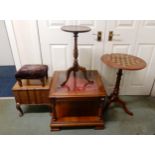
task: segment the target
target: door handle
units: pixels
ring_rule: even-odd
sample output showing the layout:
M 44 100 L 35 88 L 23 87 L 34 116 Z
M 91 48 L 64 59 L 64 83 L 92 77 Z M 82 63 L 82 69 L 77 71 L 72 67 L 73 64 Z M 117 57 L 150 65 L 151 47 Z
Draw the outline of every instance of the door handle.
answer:
M 96 41 L 97 40 L 98 41 L 102 41 L 102 32 L 100 31 L 98 31 L 97 34 L 92 33 L 94 34 L 92 35 L 97 35 Z
M 97 41 L 102 41 L 102 32 L 100 31 L 98 31 L 97 36 Z
M 113 40 L 113 36 L 120 36 L 120 34 L 114 34 L 114 32 L 113 31 L 109 31 L 108 41 L 112 41 Z

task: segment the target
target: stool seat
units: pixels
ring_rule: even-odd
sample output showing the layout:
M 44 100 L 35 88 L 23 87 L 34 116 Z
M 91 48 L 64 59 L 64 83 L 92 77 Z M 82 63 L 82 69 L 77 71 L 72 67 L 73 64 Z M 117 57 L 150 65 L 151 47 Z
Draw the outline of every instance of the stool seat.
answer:
M 48 66 L 46 65 L 35 64 L 34 66 L 34 64 L 32 65 L 28 64 L 30 65 L 25 65 L 23 66 L 16 72 L 15 77 L 21 87 L 22 85 L 22 81 L 20 80 L 25 79 L 40 79 L 42 83 L 43 87 L 45 85 L 44 81 L 44 77 L 46 77 L 47 80 L 48 78 Z

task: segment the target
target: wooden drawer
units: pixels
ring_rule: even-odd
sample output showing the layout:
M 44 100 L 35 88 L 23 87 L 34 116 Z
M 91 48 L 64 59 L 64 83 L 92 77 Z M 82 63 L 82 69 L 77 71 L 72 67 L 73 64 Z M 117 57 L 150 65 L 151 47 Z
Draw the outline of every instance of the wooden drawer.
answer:
M 48 99 L 49 90 L 23 90 L 21 91 L 14 91 L 14 94 L 16 102 L 20 103 L 21 104 L 49 104 L 50 102 L 49 97 Z
M 50 104 L 50 101 L 48 95 L 49 97 L 49 91 L 51 80 L 51 78 L 49 78 L 48 82 L 44 87 L 37 83 L 33 84 L 34 83 L 29 84 L 28 85 L 26 81 L 23 82 L 23 87 L 20 87 L 17 82 L 12 89 L 13 93 L 15 97 L 16 102 L 18 102 L 20 104 Z

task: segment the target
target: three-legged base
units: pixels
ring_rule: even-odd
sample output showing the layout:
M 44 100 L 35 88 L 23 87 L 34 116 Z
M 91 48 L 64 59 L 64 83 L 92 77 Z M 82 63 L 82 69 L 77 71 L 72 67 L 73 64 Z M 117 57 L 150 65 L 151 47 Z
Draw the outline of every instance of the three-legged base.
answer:
M 133 114 L 133 113 L 129 111 L 127 107 L 125 102 L 121 100 L 118 96 L 114 96 L 112 94 L 109 98 L 109 102 L 108 103 L 105 107 L 104 109 L 106 110 L 113 102 L 117 104 L 122 107 L 124 111 L 128 114 L 132 116 Z
M 122 69 L 119 69 L 117 75 L 117 77 L 114 89 L 112 93 L 109 97 L 109 100 L 104 109 L 105 112 L 106 108 L 107 110 L 109 106 L 114 102 L 123 108 L 124 111 L 128 114 L 132 116 L 133 114 L 133 113 L 129 111 L 126 105 L 126 103 L 119 98 L 119 92 L 120 84 L 122 73 Z
M 84 77 L 86 80 L 87 81 L 89 82 L 87 83 L 93 83 L 93 81 L 89 80 L 87 76 L 87 72 L 86 68 L 85 68 L 81 66 L 77 66 L 77 67 L 74 66 L 70 68 L 67 70 L 66 76 L 66 80 L 60 85 L 63 86 L 67 83 L 67 82 L 69 78 L 72 71 L 74 72 L 74 77 L 76 73 L 76 72 L 81 71 L 82 72 Z

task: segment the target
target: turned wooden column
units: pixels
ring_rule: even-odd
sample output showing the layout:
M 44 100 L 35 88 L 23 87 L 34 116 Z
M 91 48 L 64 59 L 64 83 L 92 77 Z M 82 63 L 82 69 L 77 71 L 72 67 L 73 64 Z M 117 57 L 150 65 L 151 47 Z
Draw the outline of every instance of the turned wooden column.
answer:
M 110 105 L 110 104 L 114 102 L 120 105 L 121 107 L 122 105 L 122 107 L 127 114 L 132 115 L 133 115 L 133 113 L 129 111 L 127 107 L 126 106 L 125 102 L 120 99 L 119 96 L 120 83 L 122 74 L 122 69 L 119 69 L 117 73 L 117 76 L 115 86 L 113 91 L 109 97 L 109 101 L 110 100 L 108 104 L 106 105 L 105 109 L 107 109 Z

